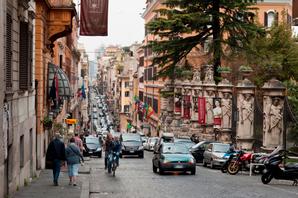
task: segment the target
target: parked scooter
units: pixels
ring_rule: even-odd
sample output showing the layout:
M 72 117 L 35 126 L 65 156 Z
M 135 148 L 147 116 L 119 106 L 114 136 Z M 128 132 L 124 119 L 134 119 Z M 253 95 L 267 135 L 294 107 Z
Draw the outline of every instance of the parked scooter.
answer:
M 297 186 L 298 184 L 298 164 L 296 164 L 285 166 L 284 170 L 280 168 L 280 166 L 289 153 L 288 151 L 280 149 L 282 148 L 280 147 L 279 147 L 273 151 L 265 162 L 265 172 L 262 176 L 261 179 L 263 184 L 268 184 L 273 178 L 279 180 L 288 180 L 293 181 L 293 185 Z
M 229 164 L 235 157 L 238 153 L 238 151 L 232 151 L 225 153 L 226 154 L 222 157 L 225 159 L 227 159 L 227 161 L 225 162 L 221 168 L 221 172 L 224 173 L 228 172 L 227 171 L 227 169 Z

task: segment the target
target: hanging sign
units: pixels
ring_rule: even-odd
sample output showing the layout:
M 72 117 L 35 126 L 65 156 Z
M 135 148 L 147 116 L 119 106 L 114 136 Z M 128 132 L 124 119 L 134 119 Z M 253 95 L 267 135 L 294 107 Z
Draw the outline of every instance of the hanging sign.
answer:
M 199 124 L 202 124 L 200 125 L 206 124 L 206 99 L 203 97 L 198 97 L 198 120 Z

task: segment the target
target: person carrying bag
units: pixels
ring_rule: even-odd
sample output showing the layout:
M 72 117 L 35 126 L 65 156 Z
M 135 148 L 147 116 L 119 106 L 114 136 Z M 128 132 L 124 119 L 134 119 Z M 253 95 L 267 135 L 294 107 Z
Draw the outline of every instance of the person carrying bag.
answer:
M 66 158 L 68 169 L 69 181 L 69 185 L 77 186 L 76 181 L 78 174 L 79 167 L 81 162 L 85 162 L 84 161 L 82 154 L 80 153 L 80 149 L 76 146 L 74 137 L 70 139 L 70 143 L 68 146 L 65 151 Z

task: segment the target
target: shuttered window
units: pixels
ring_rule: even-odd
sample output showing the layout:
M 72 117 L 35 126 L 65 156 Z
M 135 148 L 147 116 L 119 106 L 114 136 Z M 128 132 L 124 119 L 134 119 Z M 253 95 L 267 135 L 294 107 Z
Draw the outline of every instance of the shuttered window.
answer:
M 33 74 L 33 34 L 29 29 L 29 23 L 27 22 L 22 21 L 20 22 L 19 49 L 19 89 L 22 90 L 27 90 L 32 87 L 33 83 L 33 78 L 32 80 Z
M 153 109 L 155 113 L 158 113 L 158 100 L 157 99 L 153 99 Z
M 12 88 L 12 18 L 11 14 L 7 13 L 6 16 L 6 53 L 5 51 L 6 59 L 6 68 L 5 72 L 6 80 L 6 88 Z

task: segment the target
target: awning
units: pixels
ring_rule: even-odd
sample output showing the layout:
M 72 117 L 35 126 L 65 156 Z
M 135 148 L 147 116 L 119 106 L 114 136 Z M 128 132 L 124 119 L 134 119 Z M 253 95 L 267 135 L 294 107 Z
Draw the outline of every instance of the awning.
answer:
M 58 80 L 58 88 L 59 98 L 66 99 L 67 99 L 73 95 L 71 89 L 68 77 L 67 76 L 63 70 L 57 66 L 51 63 L 49 63 L 48 66 L 48 94 L 50 94 L 50 91 L 54 77 L 55 73 L 57 74 Z

